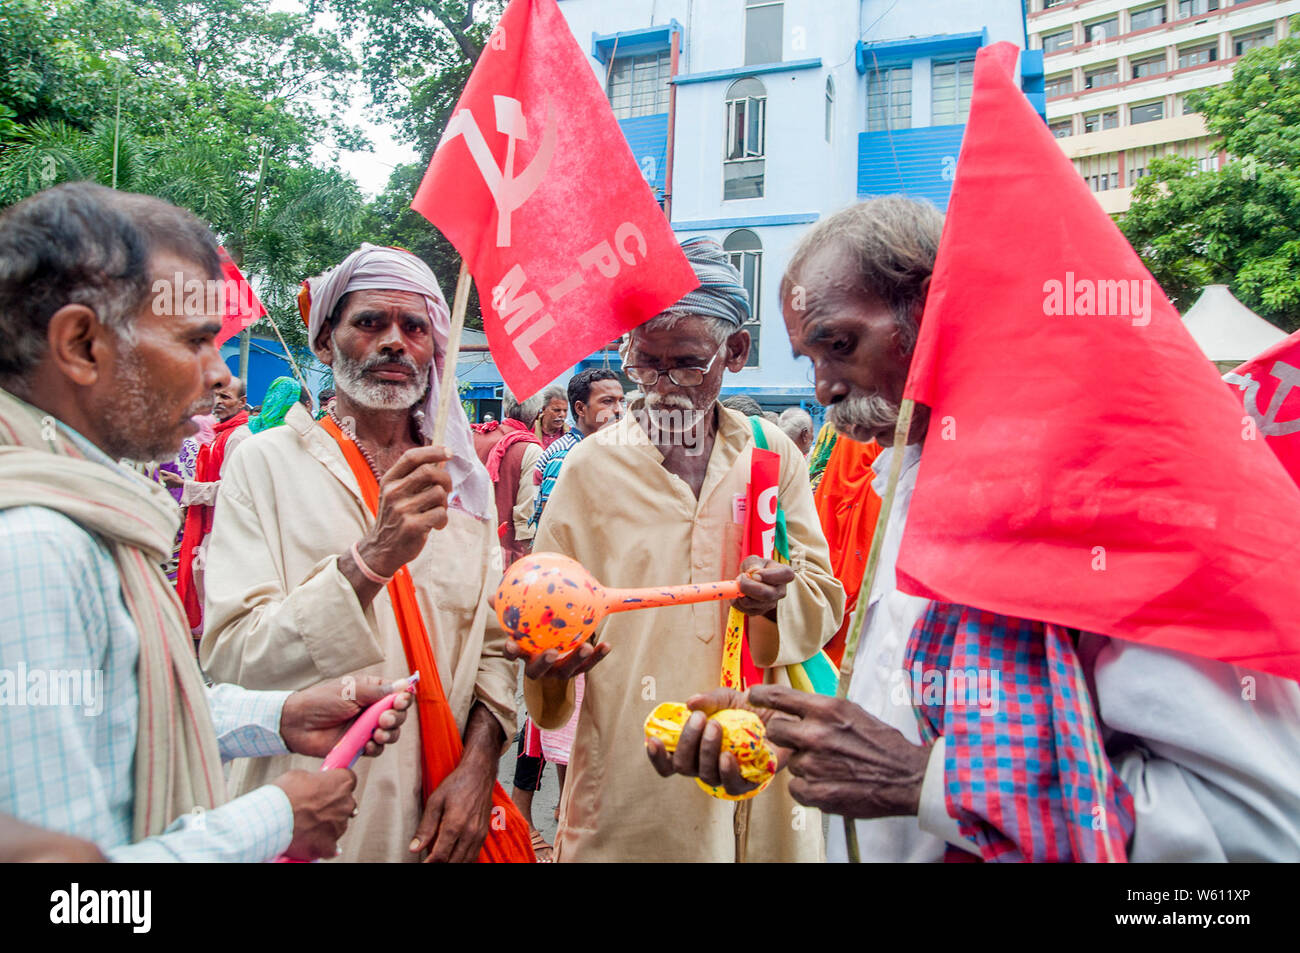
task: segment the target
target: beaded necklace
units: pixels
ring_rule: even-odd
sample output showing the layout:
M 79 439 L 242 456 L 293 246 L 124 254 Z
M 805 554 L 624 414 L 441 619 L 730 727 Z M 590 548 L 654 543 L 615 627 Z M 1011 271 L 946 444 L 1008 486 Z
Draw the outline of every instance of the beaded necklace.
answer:
M 331 401 L 328 407 L 328 414 L 344 435 L 355 444 L 378 481 L 382 481 L 382 476 L 370 452 L 356 437 L 354 429 L 343 424 L 336 411 L 337 402 Z M 419 409 L 415 409 L 412 414 L 411 423 L 417 435 L 420 433 L 421 425 L 424 419 L 424 412 Z

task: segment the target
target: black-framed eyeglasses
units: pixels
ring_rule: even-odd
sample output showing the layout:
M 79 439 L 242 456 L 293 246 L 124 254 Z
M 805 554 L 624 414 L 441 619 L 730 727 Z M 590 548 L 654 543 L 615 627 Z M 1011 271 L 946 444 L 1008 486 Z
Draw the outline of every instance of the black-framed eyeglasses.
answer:
M 661 374 L 666 375 L 672 384 L 681 387 L 692 387 L 700 385 L 722 352 L 721 348 L 704 367 L 693 367 L 675 368 L 662 371 L 655 367 L 635 365 L 624 365 L 624 372 L 630 380 L 645 387 L 653 387 L 657 382 Z

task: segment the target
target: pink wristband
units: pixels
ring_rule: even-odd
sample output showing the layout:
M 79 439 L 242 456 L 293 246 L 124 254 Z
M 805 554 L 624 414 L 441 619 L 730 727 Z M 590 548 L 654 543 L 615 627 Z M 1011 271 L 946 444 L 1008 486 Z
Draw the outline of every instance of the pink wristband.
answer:
M 387 585 L 392 577 L 382 577 L 371 570 L 362 558 L 359 552 L 358 545 L 355 541 L 350 548 L 350 552 L 355 564 L 365 578 L 374 583 L 381 586 Z

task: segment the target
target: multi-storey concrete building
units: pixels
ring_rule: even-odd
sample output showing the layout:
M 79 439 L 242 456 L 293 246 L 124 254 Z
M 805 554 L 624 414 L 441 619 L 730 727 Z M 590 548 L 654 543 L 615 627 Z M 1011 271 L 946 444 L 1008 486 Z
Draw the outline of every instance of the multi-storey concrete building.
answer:
M 1108 212 L 1121 213 L 1129 207 L 1133 184 L 1145 174 L 1151 158 L 1173 153 L 1197 159 L 1203 169 L 1216 169 L 1227 157 L 1215 150 L 1202 117 L 1188 108 L 1187 94 L 1228 81 L 1237 58 L 1252 48 L 1274 44 L 1288 33 L 1288 17 L 1300 13 L 1299 0 L 1027 0 L 1029 46 L 1043 52 L 1048 122 L 1066 152 Z
M 777 285 L 796 243 L 812 222 L 865 196 L 902 193 L 946 206 L 969 107 L 975 53 L 983 45 L 1005 40 L 1025 46 L 1025 16 L 1018 0 L 563 0 L 559 5 L 609 97 L 643 173 L 657 192 L 679 238 L 704 234 L 720 241 L 744 276 L 754 303 L 753 348 L 749 368 L 727 379 L 724 393 L 749 393 L 770 409 L 802 404 L 819 418 L 808 364 L 794 360 L 782 323 Z M 1023 87 L 1042 112 L 1041 55 L 1030 53 L 1021 64 Z M 604 353 L 581 366 L 617 360 Z

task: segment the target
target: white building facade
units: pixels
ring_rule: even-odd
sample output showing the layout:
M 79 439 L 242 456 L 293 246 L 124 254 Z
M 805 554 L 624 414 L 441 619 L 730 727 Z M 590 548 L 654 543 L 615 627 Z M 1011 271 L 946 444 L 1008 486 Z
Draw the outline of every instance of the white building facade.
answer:
M 755 310 L 751 366 L 726 379 L 723 396 L 744 392 L 770 409 L 803 405 L 820 422 L 821 411 L 814 398 L 810 364 L 793 359 L 781 316 L 777 285 L 795 246 L 812 223 L 864 197 L 901 192 L 945 208 L 969 107 L 974 58 L 978 48 L 1001 40 L 1026 45 L 1026 22 L 1021 0 L 560 0 L 560 7 L 610 100 L 640 167 L 661 201 L 680 240 L 701 234 L 720 241 L 744 276 Z M 1031 101 L 1043 112 L 1041 53 L 1022 57 L 1022 83 Z M 610 355 L 597 355 L 577 368 L 618 361 Z

